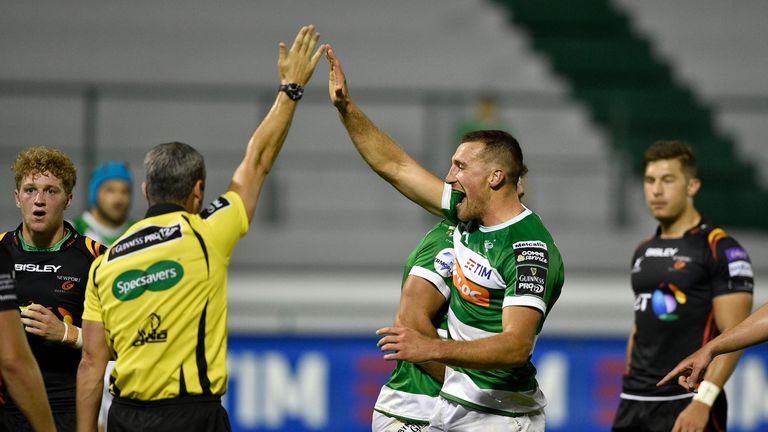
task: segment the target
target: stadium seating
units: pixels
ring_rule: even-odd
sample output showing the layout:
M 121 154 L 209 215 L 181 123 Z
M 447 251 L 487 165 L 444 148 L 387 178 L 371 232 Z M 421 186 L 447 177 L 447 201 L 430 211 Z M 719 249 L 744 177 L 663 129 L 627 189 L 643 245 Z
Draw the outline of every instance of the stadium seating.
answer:
M 500 0 L 508 9 L 513 22 L 531 33 L 533 47 L 548 57 L 554 70 L 571 82 L 573 96 L 590 106 L 594 120 L 609 130 L 614 145 L 629 153 L 634 171 L 639 174 L 642 169 L 642 153 L 649 144 L 658 139 L 683 139 L 693 143 L 703 166 L 700 174 L 707 187 L 699 194 L 698 206 L 704 213 L 726 225 L 746 227 L 768 227 L 768 220 L 761 216 L 768 208 L 768 190 L 760 185 L 754 163 L 737 154 L 735 140 L 716 126 L 710 106 L 701 100 L 687 84 L 678 80 L 670 63 L 659 56 L 650 39 L 635 30 L 627 12 L 608 0 L 538 2 L 533 0 Z M 732 212 L 732 208 L 754 208 L 755 212 Z M 648 7 L 635 2 L 639 8 Z
M 552 230 L 566 260 L 569 285 L 546 329 L 569 332 L 575 329 L 623 333 L 632 316 L 626 271 L 631 248 L 654 228 L 644 207 L 638 178 L 626 175 L 640 151 L 664 129 L 664 139 L 699 125 L 687 138 L 711 144 L 698 149 L 708 161 L 754 160 L 724 174 L 704 163 L 701 171 L 715 170 L 704 190 L 720 182 L 744 189 L 702 193 L 707 206 L 746 209 L 730 216 L 749 218 L 765 215 L 748 188 L 760 160 L 765 167 L 765 115 L 725 115 L 710 108 L 717 95 L 732 92 L 746 96 L 765 85 L 762 71 L 768 58 L 760 44 L 767 38 L 742 33 L 758 26 L 717 26 L 726 4 L 701 9 L 694 17 L 687 13 L 696 1 L 624 0 L 612 5 L 600 0 L 539 2 L 515 2 L 514 14 L 527 22 L 510 21 L 506 2 L 453 0 L 380 2 L 352 0 L 309 2 L 232 0 L 225 5 L 197 0 L 113 3 L 88 0 L 76 4 L 45 0 L 15 4 L 0 14 L 2 64 L 0 71 L 0 158 L 5 161 L 0 183 L 6 199 L 0 199 L 0 221 L 6 230 L 20 222 L 12 197 L 12 175 L 7 168 L 17 151 L 31 145 L 52 145 L 70 152 L 81 173 L 69 218 L 85 207 L 88 158 L 128 160 L 139 177 L 143 155 L 151 145 L 172 140 L 186 141 L 200 149 L 208 161 L 207 197 L 225 189 L 248 136 L 271 103 L 275 90 L 277 41 L 289 41 L 298 25 L 312 21 L 335 47 L 349 76 L 352 94 L 378 124 L 439 176 L 444 174 L 456 141 L 456 123 L 472 114 L 475 96 L 492 90 L 501 94 L 501 115 L 521 141 L 530 171 L 526 202 Z M 253 320 L 271 313 L 267 329 L 368 331 L 373 325 L 392 318 L 403 259 L 434 220 L 374 176 L 353 149 L 326 97 L 324 63 L 309 85 L 284 148 L 268 180 L 251 231 L 235 250 L 231 287 L 234 325 L 251 332 Z M 740 237 L 759 263 L 765 263 L 766 235 L 753 231 Z M 718 55 L 736 65 L 752 58 L 756 68 L 727 67 L 704 55 L 719 46 L 718 37 L 725 38 Z M 587 54 L 598 49 L 609 54 L 589 58 L 545 55 L 546 50 Z M 302 300 L 268 298 L 274 286 L 295 291 Z M 701 28 L 717 28 L 716 37 L 674 24 L 697 21 Z M 146 205 L 137 187 L 132 214 L 141 217 Z M 751 24 L 765 15 L 738 10 L 739 19 Z M 348 285 L 370 289 L 350 299 Z M 760 2 L 747 0 L 750 10 L 762 11 Z M 735 148 L 731 135 L 752 146 Z M 750 54 L 726 51 L 737 44 Z M 297 289 L 311 278 L 312 289 Z M 557 45 L 562 35 L 568 36 L 568 45 Z M 95 88 L 96 100 L 84 97 Z M 605 75 L 589 71 L 596 64 Z

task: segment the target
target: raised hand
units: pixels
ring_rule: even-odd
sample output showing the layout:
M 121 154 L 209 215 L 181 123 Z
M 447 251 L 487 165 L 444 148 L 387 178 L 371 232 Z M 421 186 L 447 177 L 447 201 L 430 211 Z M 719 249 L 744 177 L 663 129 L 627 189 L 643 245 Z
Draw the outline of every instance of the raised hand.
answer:
M 329 45 L 326 52 L 326 56 L 329 63 L 330 70 L 329 75 L 329 95 L 332 103 L 339 109 L 344 109 L 349 102 L 349 94 L 345 75 L 338 59 L 332 47 Z
M 322 45 L 315 52 L 320 36 L 313 26 L 313 25 L 302 27 L 298 33 L 289 51 L 285 43 L 280 42 L 279 47 L 279 58 L 278 62 L 281 84 L 295 83 L 303 86 L 308 82 L 311 77 L 320 58 L 326 50 L 326 45 Z

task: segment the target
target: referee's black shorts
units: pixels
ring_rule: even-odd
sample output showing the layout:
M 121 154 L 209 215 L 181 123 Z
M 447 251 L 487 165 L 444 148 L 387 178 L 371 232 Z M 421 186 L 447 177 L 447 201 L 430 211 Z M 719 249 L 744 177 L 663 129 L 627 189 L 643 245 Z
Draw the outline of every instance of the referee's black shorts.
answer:
M 109 410 L 107 424 L 107 432 L 134 432 L 138 431 L 149 432 L 230 432 L 231 428 L 227 412 L 221 404 L 220 396 L 186 396 L 176 398 L 153 401 L 144 401 L 115 397 Z
M 667 432 L 671 430 L 679 414 L 692 402 L 692 397 L 678 400 L 666 401 L 642 401 L 621 399 L 614 421 L 612 429 L 613 432 Z M 710 432 L 719 432 L 726 431 L 727 424 L 727 401 L 724 392 L 721 392 L 711 408 L 708 422 L 705 431 Z

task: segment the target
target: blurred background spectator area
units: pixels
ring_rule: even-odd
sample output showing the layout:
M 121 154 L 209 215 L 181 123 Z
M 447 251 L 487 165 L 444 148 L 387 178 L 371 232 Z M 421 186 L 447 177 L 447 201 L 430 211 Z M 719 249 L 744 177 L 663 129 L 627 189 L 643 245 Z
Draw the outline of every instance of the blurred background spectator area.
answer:
M 341 0 L 331 8 L 300 1 L 229 2 L 225 5 L 183 1 L 108 4 L 101 2 L 5 2 L 0 8 L 0 152 L 7 168 L 21 149 L 38 144 L 66 150 L 78 165 L 80 179 L 68 217 L 73 218 L 87 206 L 87 184 L 93 165 L 108 159 L 127 160 L 140 182 L 144 152 L 157 143 L 178 140 L 195 145 L 207 158 L 209 200 L 225 189 L 252 130 L 266 111 L 277 87 L 277 42 L 289 40 L 301 24 L 316 23 L 324 41 L 332 43 L 344 63 L 353 96 L 379 125 L 437 175 L 444 176 L 457 143 L 457 132 L 479 113 L 479 100 L 492 100 L 496 113 L 489 123 L 508 127 L 522 143 L 528 167 L 526 204 L 544 218 L 562 249 L 569 275 L 562 306 L 601 281 L 617 280 L 605 296 L 615 296 L 628 325 L 630 296 L 626 272 L 632 249 L 655 228 L 642 203 L 640 176 L 642 150 L 656 139 L 687 138 L 698 151 L 703 187 L 697 204 L 707 216 L 722 224 L 748 247 L 759 275 L 768 265 L 766 237 L 768 103 L 766 31 L 760 23 L 768 8 L 762 1 L 745 1 L 735 11 L 715 1 L 685 1 L 593 0 L 541 2 L 522 0 L 425 2 L 362 2 Z M 306 92 L 286 144 L 268 181 L 252 230 L 233 255 L 233 272 L 306 273 L 317 279 L 358 276 L 382 284 L 382 297 L 395 302 L 400 267 L 413 242 L 435 221 L 372 174 L 354 151 L 327 100 L 326 67 L 322 64 Z M 19 219 L 12 198 L 13 176 L 9 168 L 0 179 L 8 198 L 0 201 L 0 220 L 7 230 Z M 137 186 L 131 216 L 140 218 L 146 206 Z M 371 293 L 376 285 L 351 287 L 337 281 L 338 290 Z M 724 14 L 732 17 L 732 25 L 717 25 Z M 387 302 L 384 316 L 395 309 Z M 582 275 L 588 283 L 573 285 Z
M 332 43 L 345 68 L 353 96 L 377 124 L 437 175 L 445 175 L 462 126 L 476 115 L 479 99 L 492 94 L 497 114 L 492 123 L 507 127 L 520 140 L 529 170 L 525 203 L 543 218 L 563 252 L 567 273 L 563 295 L 544 328 L 544 336 L 625 338 L 633 316 L 628 272 L 632 250 L 656 228 L 643 205 L 641 178 L 641 152 L 656 139 L 685 139 L 695 145 L 704 187 L 696 204 L 704 214 L 727 228 L 750 252 L 756 273 L 756 306 L 767 301 L 763 281 L 768 265 L 768 88 L 767 2 L 746 0 L 734 5 L 713 0 L 557 0 L 335 1 L 331 3 L 290 0 L 207 2 L 195 0 L 104 2 L 94 0 L 25 2 L 13 0 L 0 3 L 0 189 L 7 193 L 0 203 L 0 222 L 6 231 L 18 225 L 11 165 L 18 151 L 37 144 L 64 149 L 78 166 L 79 178 L 69 220 L 87 208 L 87 183 L 94 165 L 109 159 L 127 160 L 139 185 L 143 174 L 142 157 L 153 144 L 177 140 L 192 144 L 206 156 L 209 200 L 225 190 L 250 135 L 276 93 L 278 41 L 289 42 L 301 24 L 316 24 L 324 42 Z M 373 175 L 354 150 L 328 101 L 325 63 L 320 65 L 301 102 L 293 126 L 268 182 L 251 229 L 232 256 L 230 326 L 242 334 L 365 334 L 391 321 L 397 304 L 401 266 L 416 240 L 436 221 Z M 135 187 L 131 217 L 140 218 L 146 208 L 140 187 Z

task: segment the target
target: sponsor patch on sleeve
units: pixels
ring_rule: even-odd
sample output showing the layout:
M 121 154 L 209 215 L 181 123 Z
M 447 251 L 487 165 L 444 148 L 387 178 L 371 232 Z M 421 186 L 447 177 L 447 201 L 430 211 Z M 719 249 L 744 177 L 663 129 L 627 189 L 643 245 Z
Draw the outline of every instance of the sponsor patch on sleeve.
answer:
M 726 258 L 729 263 L 737 261 L 750 261 L 747 252 L 743 248 L 739 247 L 734 247 L 725 249 L 724 253 Z
M 547 250 L 547 246 L 545 242 L 539 241 L 533 240 L 535 241 L 523 241 L 517 242 L 513 244 L 513 249 L 537 248 Z
M 744 261 L 733 261 L 728 264 L 729 273 L 731 277 L 742 277 L 753 278 L 754 276 L 752 267 L 750 262 Z
M 517 268 L 516 295 L 531 295 L 543 298 L 546 286 L 547 268 L 534 265 L 518 265 Z
M 152 225 L 144 228 L 124 238 L 110 248 L 108 258 L 109 261 L 128 255 L 138 251 L 156 246 L 164 243 L 182 238 L 181 224 L 174 225 L 165 227 Z
M 516 249 L 515 252 L 516 261 L 518 265 L 533 264 L 544 266 L 546 268 L 548 264 L 548 252 L 546 249 L 530 248 L 526 248 L 522 249 Z
M 7 302 L 9 305 L 13 305 L 17 301 L 17 297 L 15 293 L 15 280 L 10 272 L 6 274 L 0 274 L 0 305 Z
M 517 266 L 517 276 L 515 293 L 518 295 L 531 295 L 543 298 L 546 286 L 548 263 L 548 253 L 545 243 L 538 241 L 527 241 L 515 243 L 515 258 Z
M 445 248 L 438 253 L 434 258 L 434 266 L 435 270 L 440 276 L 445 277 L 451 277 L 454 263 L 454 254 L 453 249 L 449 248 Z
M 212 202 L 204 209 L 200 213 L 200 217 L 203 219 L 207 219 L 213 215 L 217 212 L 231 205 L 231 203 L 223 196 L 221 196 Z

